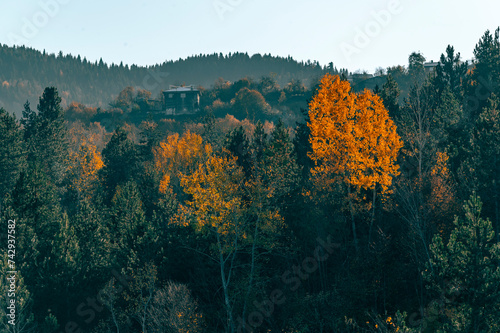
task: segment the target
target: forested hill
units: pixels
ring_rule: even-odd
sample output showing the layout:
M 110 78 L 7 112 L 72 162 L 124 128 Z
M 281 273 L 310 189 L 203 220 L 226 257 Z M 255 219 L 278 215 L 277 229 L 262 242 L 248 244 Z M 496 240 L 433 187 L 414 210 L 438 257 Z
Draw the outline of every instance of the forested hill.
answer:
M 275 73 L 278 84 L 285 84 L 293 79 L 300 79 L 305 85 L 309 85 L 312 79 L 317 79 L 328 70 L 334 70 L 332 63 L 328 68 L 322 67 L 316 62 L 299 62 L 289 57 L 285 58 L 258 54 L 250 56 L 246 53 L 199 55 L 148 67 L 108 64 L 101 61 L 92 63 L 78 55 L 49 54 L 27 47 L 11 47 L 0 44 L 0 106 L 19 115 L 22 109 L 22 104 L 28 99 L 35 105 L 43 89 L 48 86 L 57 86 L 64 106 L 73 101 L 95 106 L 107 106 L 108 102 L 113 100 L 124 87 L 131 86 L 138 87 L 152 92 L 154 96 L 170 85 L 190 84 L 199 85 L 208 88 L 220 77 L 230 81 L 234 81 L 243 77 L 258 78 Z

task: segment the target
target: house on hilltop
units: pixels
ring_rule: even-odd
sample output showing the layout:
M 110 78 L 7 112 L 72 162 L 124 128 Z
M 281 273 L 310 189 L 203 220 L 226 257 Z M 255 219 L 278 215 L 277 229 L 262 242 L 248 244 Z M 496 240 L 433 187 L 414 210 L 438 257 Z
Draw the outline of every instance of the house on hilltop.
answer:
M 428 74 L 436 75 L 437 71 L 437 67 L 444 65 L 440 62 L 435 62 L 431 60 L 430 62 L 427 62 L 423 64 L 425 73 Z M 475 66 L 474 61 L 473 59 L 469 60 L 466 60 L 465 63 L 467 66 L 467 70 L 469 71 L 473 70 Z M 463 63 L 463 62 L 459 60 L 458 65 L 464 64 Z
M 431 60 L 430 62 L 427 62 L 423 64 L 425 73 L 428 74 L 436 75 L 436 67 L 440 65 L 440 62 L 435 62 Z
M 167 115 L 191 115 L 196 113 L 199 111 L 200 95 L 200 91 L 193 86 L 170 86 L 168 90 L 164 91 L 163 92 L 164 101 L 163 108 Z

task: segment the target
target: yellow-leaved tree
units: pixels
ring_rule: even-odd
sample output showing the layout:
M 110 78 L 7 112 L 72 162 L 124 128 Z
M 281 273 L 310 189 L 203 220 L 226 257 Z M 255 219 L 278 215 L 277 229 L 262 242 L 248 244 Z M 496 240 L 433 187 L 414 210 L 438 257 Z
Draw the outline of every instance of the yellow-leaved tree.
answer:
M 179 173 L 190 174 L 195 171 L 199 163 L 206 161 L 208 157 L 212 152 L 212 148 L 210 144 L 203 143 L 202 137 L 197 134 L 186 131 L 180 138 L 177 133 L 169 136 L 166 142 L 161 142 L 159 146 L 154 149 L 155 169 L 161 173 L 160 192 L 165 193 L 169 186 L 179 189 L 180 182 Z
M 354 200 L 355 193 L 362 189 L 372 191 L 373 195 L 371 205 L 372 215 L 369 234 L 369 243 L 375 214 L 376 192 L 386 193 L 391 185 L 393 177 L 398 175 L 398 166 L 396 162 L 399 151 L 403 144 L 396 131 L 396 127 L 379 97 L 368 90 L 358 94 L 352 91 L 350 83 L 342 80 L 337 76 L 327 74 L 322 78 L 319 90 L 309 104 L 309 114 L 310 142 L 313 150 L 310 156 L 317 164 L 312 173 L 319 176 L 329 175 L 338 179 L 346 185 L 348 193 L 348 198 L 352 229 L 355 247 L 359 248 L 356 232 Z
M 191 197 L 185 205 L 181 205 L 177 222 L 186 225 L 191 225 L 197 230 L 214 236 L 216 243 L 215 254 L 213 258 L 219 265 L 225 305 L 228 319 L 228 327 L 231 332 L 235 332 L 235 322 L 233 318 L 233 307 L 229 293 L 229 287 L 234 268 L 234 259 L 242 241 L 246 237 L 242 212 L 245 204 L 243 198 L 245 181 L 245 177 L 242 167 L 238 166 L 235 157 L 211 155 L 206 161 L 199 164 L 197 169 L 192 174 L 181 174 L 181 184 L 184 189 Z
M 84 141 L 80 145 L 78 152 L 70 151 L 69 156 L 71 161 L 68 172 L 69 185 L 69 189 L 73 191 L 79 200 L 84 198 L 89 199 L 92 197 L 96 189 L 98 182 L 98 171 L 105 166 L 100 153 L 95 145 Z
M 258 265 L 259 249 L 275 247 L 274 238 L 283 226 L 283 219 L 278 210 L 271 203 L 280 188 L 290 184 L 280 179 L 278 169 L 291 170 L 281 165 L 265 165 L 267 169 L 277 168 L 274 173 L 263 172 L 251 179 L 246 177 L 243 167 L 238 164 L 237 158 L 225 149 L 218 153 L 214 152 L 211 144 L 204 142 L 200 136 L 187 131 L 180 137 L 176 134 L 169 136 L 167 140 L 154 149 L 155 168 L 161 179 L 158 190 L 162 193 L 174 190 L 176 197 L 182 197 L 178 212 L 171 223 L 194 229 L 196 233 L 207 237 L 212 243 L 208 256 L 219 265 L 221 282 L 227 316 L 228 331 L 235 332 L 237 323 L 235 310 L 241 310 L 242 317 L 246 317 L 248 306 L 250 302 Z M 240 269 L 236 270 L 237 255 L 250 252 L 248 280 L 240 278 L 246 273 L 241 267 L 241 262 L 237 263 Z M 240 292 L 246 284 L 246 292 L 242 299 L 242 305 L 235 304 L 234 293 Z M 279 146 L 281 136 L 276 134 L 275 145 Z

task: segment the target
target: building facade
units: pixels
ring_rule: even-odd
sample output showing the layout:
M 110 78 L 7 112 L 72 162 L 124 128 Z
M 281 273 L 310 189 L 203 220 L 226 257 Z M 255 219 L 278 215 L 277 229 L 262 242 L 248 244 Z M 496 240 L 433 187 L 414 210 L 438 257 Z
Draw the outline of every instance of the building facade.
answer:
M 193 86 L 183 86 L 179 87 L 175 86 L 170 86 L 169 90 L 163 91 L 164 102 L 163 109 L 167 115 L 189 115 L 197 113 L 199 111 L 200 95 L 200 91 Z

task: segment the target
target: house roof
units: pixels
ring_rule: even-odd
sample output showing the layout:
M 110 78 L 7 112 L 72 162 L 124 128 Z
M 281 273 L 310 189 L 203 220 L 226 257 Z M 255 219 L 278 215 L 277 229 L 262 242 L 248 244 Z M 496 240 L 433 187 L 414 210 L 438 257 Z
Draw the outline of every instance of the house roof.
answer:
M 430 61 L 432 62 L 428 62 L 424 63 L 424 67 L 435 67 L 439 65 L 440 63 L 441 62 L 436 62 Z
M 198 89 L 197 89 L 192 86 L 188 86 L 180 87 L 170 86 L 170 89 L 169 89 L 164 92 L 179 92 L 194 91 L 198 91 Z

